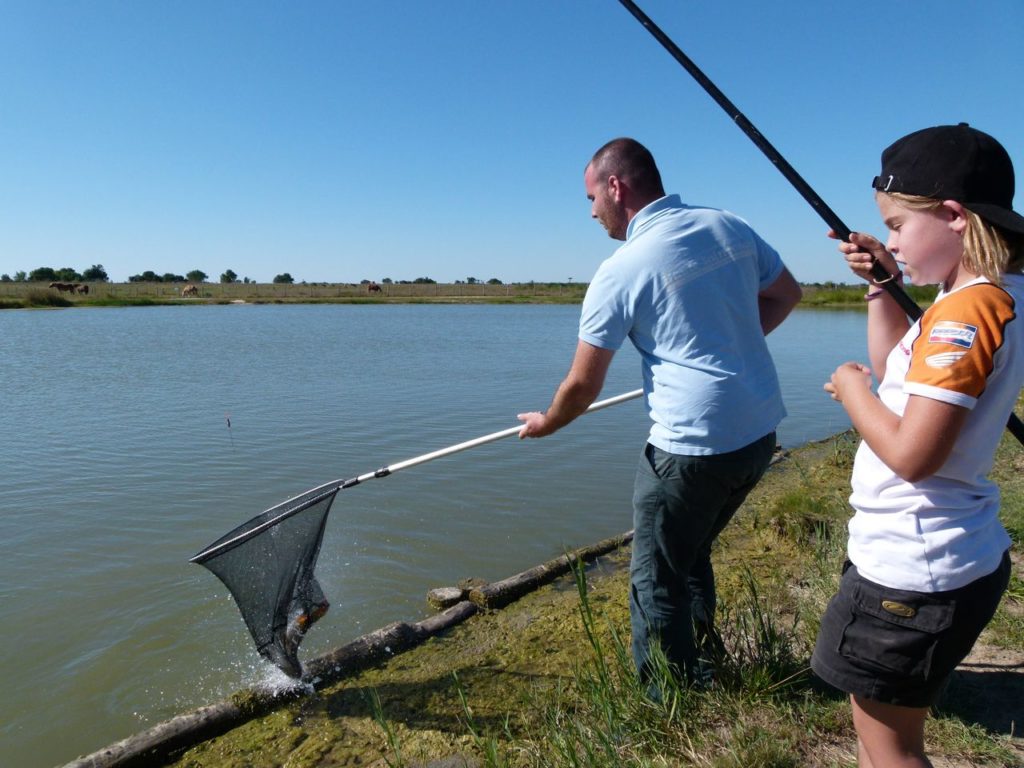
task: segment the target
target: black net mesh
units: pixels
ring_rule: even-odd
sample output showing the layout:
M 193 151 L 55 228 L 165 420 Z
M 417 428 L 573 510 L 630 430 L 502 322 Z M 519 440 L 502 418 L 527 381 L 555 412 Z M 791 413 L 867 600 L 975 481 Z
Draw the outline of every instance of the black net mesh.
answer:
M 268 510 L 223 536 L 191 559 L 216 574 L 233 596 L 261 654 L 290 676 L 298 678 L 302 673 L 297 651 L 303 636 L 310 626 L 327 612 L 328 604 L 314 574 L 328 513 L 339 486 L 312 490 Z

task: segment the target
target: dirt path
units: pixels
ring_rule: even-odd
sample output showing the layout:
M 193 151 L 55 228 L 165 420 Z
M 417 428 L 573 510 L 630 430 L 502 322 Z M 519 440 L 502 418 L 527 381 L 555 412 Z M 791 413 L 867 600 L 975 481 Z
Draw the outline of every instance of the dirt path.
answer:
M 968 723 L 975 723 L 991 733 L 1002 735 L 1019 758 L 1017 766 L 1024 766 L 1024 651 L 996 647 L 980 641 L 955 672 L 942 702 L 942 712 L 951 714 Z M 938 758 L 932 761 L 937 768 L 966 768 L 976 766 L 974 762 Z

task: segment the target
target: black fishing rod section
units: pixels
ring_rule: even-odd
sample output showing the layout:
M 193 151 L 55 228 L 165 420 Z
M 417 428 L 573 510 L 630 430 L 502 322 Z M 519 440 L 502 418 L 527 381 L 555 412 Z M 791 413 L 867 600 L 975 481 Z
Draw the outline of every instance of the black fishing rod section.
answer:
M 719 105 L 815 210 L 840 239 L 849 242 L 851 231 L 838 216 L 780 153 L 686 54 L 631 0 L 618 0 Z M 906 315 L 913 320 L 920 318 L 923 312 L 897 281 L 877 260 L 872 260 L 871 273 L 874 282 L 888 292 L 897 302 Z M 1024 425 L 1015 413 L 1011 413 L 1006 428 L 1024 445 Z
M 837 235 L 842 240 L 849 242 L 851 231 L 839 217 L 804 179 L 736 106 L 672 40 L 631 0 L 620 0 L 621 4 L 626 8 L 701 86 L 730 117 L 806 200 Z M 871 268 L 873 278 L 894 297 L 908 316 L 915 320 L 922 315 L 922 310 L 896 282 L 895 277 L 889 273 L 875 260 Z

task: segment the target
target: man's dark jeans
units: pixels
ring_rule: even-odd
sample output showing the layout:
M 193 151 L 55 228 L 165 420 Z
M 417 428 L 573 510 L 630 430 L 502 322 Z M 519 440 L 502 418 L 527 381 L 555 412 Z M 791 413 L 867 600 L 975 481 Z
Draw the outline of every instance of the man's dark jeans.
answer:
M 660 644 L 674 673 L 687 682 L 701 679 L 693 624 L 712 633 L 716 605 L 715 584 L 710 555 L 713 542 L 766 471 L 777 444 L 774 431 L 745 447 L 727 454 L 692 456 L 671 454 L 647 444 L 637 468 L 634 491 L 634 534 L 630 579 L 630 605 L 633 657 L 642 680 L 650 680 L 649 650 L 653 641 Z

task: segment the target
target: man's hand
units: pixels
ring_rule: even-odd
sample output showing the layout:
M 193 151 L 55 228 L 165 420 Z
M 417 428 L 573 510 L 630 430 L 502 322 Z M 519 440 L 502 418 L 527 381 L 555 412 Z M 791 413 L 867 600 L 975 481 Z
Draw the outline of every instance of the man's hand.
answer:
M 519 439 L 530 438 L 538 438 L 546 436 L 554 432 L 549 423 L 545 414 L 540 412 L 529 412 L 516 415 L 519 420 L 525 423 L 519 433 Z

